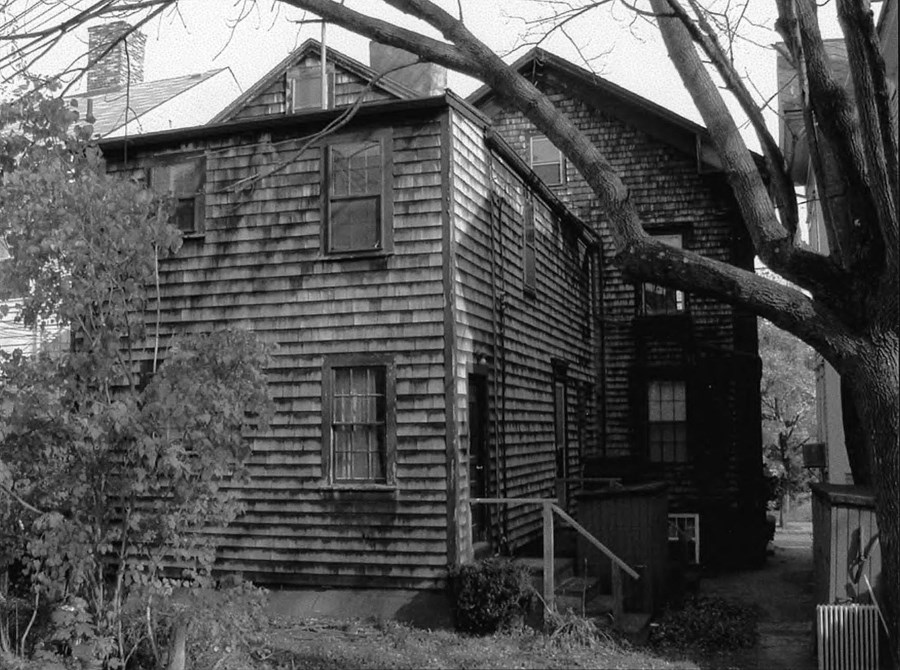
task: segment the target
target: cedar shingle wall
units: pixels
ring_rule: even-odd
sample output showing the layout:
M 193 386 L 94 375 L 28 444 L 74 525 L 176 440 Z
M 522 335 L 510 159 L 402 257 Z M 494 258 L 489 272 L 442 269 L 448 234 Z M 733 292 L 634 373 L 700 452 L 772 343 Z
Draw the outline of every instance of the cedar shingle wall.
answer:
M 320 255 L 320 147 L 298 155 L 299 140 L 243 136 L 187 147 L 207 153 L 206 235 L 201 239 L 187 239 L 179 254 L 161 264 L 163 349 L 169 341 L 165 333 L 204 332 L 228 326 L 252 329 L 266 341 L 277 345 L 269 378 L 278 409 L 270 433 L 254 441 L 250 485 L 242 492 L 248 511 L 223 534 L 219 566 L 259 580 L 298 584 L 433 587 L 442 581 L 447 565 L 446 463 L 444 395 L 444 332 L 441 233 L 440 123 L 436 120 L 393 127 L 393 254 L 385 258 L 333 259 Z M 321 386 L 324 355 L 363 353 L 392 354 L 396 367 L 397 491 L 335 490 L 323 481 L 322 461 Z M 226 189 L 238 180 L 283 163 L 285 168 L 237 194 Z M 152 158 L 131 153 L 131 167 L 139 167 Z
M 286 110 L 286 81 L 284 75 L 252 99 L 234 116 L 234 120 L 246 119 L 277 114 L 284 114 Z M 368 83 L 359 77 L 339 68 L 335 72 L 335 106 L 340 106 L 353 104 L 359 95 L 366 87 Z M 377 90 L 369 90 L 364 95 L 364 102 L 391 99 L 392 96 Z M 320 60 L 317 55 L 307 57 L 296 64 L 301 67 L 319 66 Z
M 492 476 L 491 496 L 555 498 L 555 460 L 553 375 L 552 360 L 568 362 L 567 396 L 570 472 L 580 472 L 579 451 L 594 440 L 594 384 L 596 380 L 593 339 L 596 327 L 586 334 L 585 322 L 589 317 L 587 284 L 581 265 L 586 251 L 584 242 L 565 234 L 564 227 L 536 196 L 534 201 L 537 267 L 537 288 L 534 296 L 527 295 L 523 287 L 523 212 L 527 188 L 482 144 L 482 130 L 457 113 L 450 114 L 453 149 L 452 204 L 456 248 L 452 266 L 459 359 L 457 369 L 457 420 L 464 453 L 468 448 L 467 377 L 479 357 L 487 364 L 491 422 L 491 466 L 496 462 L 498 443 L 502 443 L 499 458 L 506 479 L 497 490 L 496 476 Z M 508 540 L 513 547 L 537 536 L 541 511 L 531 505 L 508 508 Z M 463 458 L 460 479 L 463 501 L 468 495 L 468 464 Z M 465 557 L 469 530 L 464 522 L 459 529 Z M 492 204 L 492 196 L 499 197 L 502 205 Z
M 602 438 L 591 449 L 597 457 L 643 457 L 642 433 L 645 422 L 643 368 L 665 367 L 681 369 L 689 377 L 689 403 L 694 409 L 689 438 L 696 449 L 695 461 L 712 452 L 721 469 L 712 476 L 707 468 L 691 464 L 643 469 L 646 478 L 661 478 L 669 482 L 671 511 L 710 512 L 707 518 L 717 532 L 729 526 L 711 518 L 721 513 L 723 502 L 737 501 L 758 516 L 761 488 L 756 321 L 750 314 L 711 299 L 688 295 L 689 320 L 684 328 L 674 330 L 636 323 L 638 291 L 613 264 L 613 241 L 591 190 L 572 165 L 567 166 L 567 183 L 553 189 L 579 215 L 599 232 L 604 241 L 603 308 L 605 419 Z M 649 232 L 683 232 L 685 246 L 710 257 L 752 268 L 752 253 L 723 174 L 698 174 L 696 159 L 593 105 L 588 105 L 539 77 L 538 83 L 554 101 L 596 144 L 623 179 Z M 498 132 L 527 160 L 530 136 L 540 133 L 516 110 L 499 110 L 492 116 Z M 726 376 L 711 376 L 702 371 L 723 367 Z M 714 404 L 720 415 L 711 427 L 709 419 Z

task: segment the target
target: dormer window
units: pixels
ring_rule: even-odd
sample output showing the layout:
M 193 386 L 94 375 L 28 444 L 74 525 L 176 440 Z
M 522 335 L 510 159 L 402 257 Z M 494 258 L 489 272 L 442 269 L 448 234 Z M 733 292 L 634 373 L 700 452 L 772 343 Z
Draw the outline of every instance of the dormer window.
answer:
M 290 69 L 287 74 L 286 87 L 286 94 L 287 102 L 286 109 L 289 113 L 306 110 L 317 109 L 329 109 L 334 107 L 335 72 L 330 67 L 326 73 L 326 104 L 323 106 L 322 75 L 322 68 L 318 65 L 297 67 Z
M 530 146 L 530 165 L 536 174 L 548 185 L 559 185 L 565 183 L 565 161 L 561 151 L 552 144 L 545 136 L 540 135 L 531 137 Z

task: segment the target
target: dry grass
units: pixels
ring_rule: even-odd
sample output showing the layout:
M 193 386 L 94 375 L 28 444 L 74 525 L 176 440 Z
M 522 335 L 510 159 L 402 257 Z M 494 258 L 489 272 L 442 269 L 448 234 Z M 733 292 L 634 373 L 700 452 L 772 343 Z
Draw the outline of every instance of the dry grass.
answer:
M 333 670 L 352 668 L 379 670 L 425 668 L 479 668 L 490 669 L 523 668 L 577 668 L 630 669 L 635 668 L 689 670 L 699 667 L 691 662 L 672 662 L 645 652 L 623 648 L 579 618 L 562 615 L 553 634 L 543 634 L 527 628 L 485 637 L 466 636 L 449 631 L 425 631 L 392 622 L 372 622 L 354 621 L 340 622 L 314 621 L 284 623 L 268 632 L 265 648 L 258 653 L 261 668 L 276 670 Z

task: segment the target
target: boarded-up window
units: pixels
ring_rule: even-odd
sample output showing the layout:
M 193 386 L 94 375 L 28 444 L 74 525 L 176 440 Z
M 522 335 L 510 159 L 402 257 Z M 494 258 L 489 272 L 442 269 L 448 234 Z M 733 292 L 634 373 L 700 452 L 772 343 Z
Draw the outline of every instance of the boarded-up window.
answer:
M 535 222 L 533 201 L 529 197 L 525 204 L 523 216 L 523 279 L 525 292 L 533 295 L 536 290 L 537 267 L 536 266 L 536 239 Z
M 688 460 L 687 437 L 687 416 L 686 385 L 683 380 L 651 380 L 648 384 L 648 433 L 647 437 L 648 455 L 650 462 L 667 463 L 684 462 Z
M 650 283 L 645 283 L 642 287 L 642 310 L 644 315 L 671 315 L 685 313 L 685 297 L 683 291 Z M 683 242 L 681 234 L 670 234 L 668 235 L 652 235 L 656 240 L 676 248 L 682 248 Z
M 205 157 L 199 157 L 186 160 L 182 160 L 152 167 L 149 172 L 150 184 L 151 188 L 159 193 L 165 194 L 174 199 L 175 208 L 172 223 L 186 234 L 195 234 L 204 232 L 206 164 Z
M 326 78 L 325 105 L 323 105 L 322 74 L 321 67 L 317 65 L 306 67 L 295 67 L 288 71 L 286 82 L 286 92 L 288 103 L 285 110 L 292 112 L 313 109 L 334 108 L 334 102 L 335 74 L 333 70 L 326 72 Z
M 326 462 L 329 468 L 328 477 L 333 483 L 389 483 L 392 478 L 392 467 L 394 431 L 393 426 L 393 377 L 390 364 L 342 364 L 338 361 L 327 363 L 324 370 L 323 396 L 325 441 L 328 451 Z
M 327 228 L 325 232 L 325 247 L 327 253 L 342 253 L 386 250 L 385 200 L 389 193 L 389 183 L 386 178 L 386 160 L 381 139 L 333 144 L 328 149 L 328 195 Z
M 545 136 L 533 136 L 530 142 L 530 164 L 535 173 L 548 185 L 558 185 L 565 182 L 565 161 L 561 152 Z

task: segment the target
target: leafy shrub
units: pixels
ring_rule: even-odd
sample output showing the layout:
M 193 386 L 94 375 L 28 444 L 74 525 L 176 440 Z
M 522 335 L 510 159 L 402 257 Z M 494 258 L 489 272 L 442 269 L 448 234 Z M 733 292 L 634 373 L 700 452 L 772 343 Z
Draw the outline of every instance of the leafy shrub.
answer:
M 719 597 L 698 596 L 687 599 L 681 609 L 667 609 L 657 623 L 651 626 L 650 641 L 653 646 L 682 650 L 695 649 L 706 651 L 715 651 L 753 647 L 757 640 L 758 612 L 755 607 Z
M 505 558 L 494 557 L 463 566 L 451 573 L 451 596 L 457 630 L 482 635 L 494 633 L 499 629 L 510 625 L 516 617 L 523 616 L 531 605 L 533 594 L 529 572 L 525 567 Z

